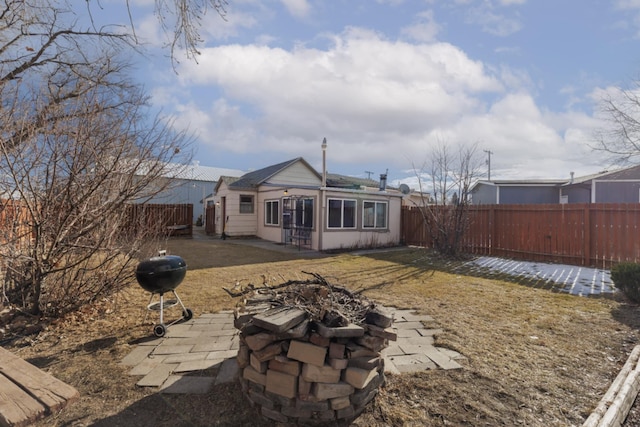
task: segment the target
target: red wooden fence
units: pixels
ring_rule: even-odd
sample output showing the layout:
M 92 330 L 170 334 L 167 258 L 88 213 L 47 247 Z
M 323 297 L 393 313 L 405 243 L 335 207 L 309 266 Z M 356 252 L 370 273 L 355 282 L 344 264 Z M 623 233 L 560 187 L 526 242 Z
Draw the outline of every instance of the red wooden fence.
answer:
M 150 230 L 156 228 L 162 233 L 170 235 L 192 236 L 193 230 L 193 204 L 129 204 L 131 222 L 135 227 L 143 226 Z
M 640 262 L 640 204 L 555 204 L 551 205 L 486 205 L 468 207 L 468 228 L 462 239 L 462 251 L 468 253 L 529 260 L 609 268 L 612 264 L 623 261 Z M 402 208 L 402 238 L 405 244 L 431 247 L 431 237 L 423 223 L 421 214 L 417 208 Z

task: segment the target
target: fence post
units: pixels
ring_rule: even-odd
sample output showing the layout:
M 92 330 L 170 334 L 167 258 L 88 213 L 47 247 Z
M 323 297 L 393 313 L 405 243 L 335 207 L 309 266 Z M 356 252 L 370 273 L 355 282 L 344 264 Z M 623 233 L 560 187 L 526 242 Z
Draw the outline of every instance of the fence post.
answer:
M 493 247 L 495 243 L 495 226 L 496 228 L 495 221 L 495 205 L 490 205 L 489 214 L 489 225 L 488 229 L 489 233 L 488 240 L 488 255 L 491 256 L 493 255 Z
M 591 242 L 590 244 L 591 236 L 591 227 L 590 223 L 591 211 L 591 204 L 585 204 L 585 207 L 583 211 L 583 234 L 584 238 L 583 257 L 583 265 L 587 266 L 591 265 Z

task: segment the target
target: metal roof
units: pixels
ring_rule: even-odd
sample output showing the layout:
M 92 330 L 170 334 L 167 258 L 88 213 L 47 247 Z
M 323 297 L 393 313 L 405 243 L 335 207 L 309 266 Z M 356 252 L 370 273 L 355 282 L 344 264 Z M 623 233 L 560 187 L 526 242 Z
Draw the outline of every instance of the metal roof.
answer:
M 354 177 L 348 176 L 332 173 L 327 173 L 327 187 L 350 188 L 371 187 L 375 187 L 379 186 L 379 181 L 363 178 Z
M 574 178 L 572 182 L 567 182 L 567 184 L 574 184 L 581 183 L 597 179 L 617 180 L 640 179 L 640 165 L 633 166 L 610 171 L 606 170 L 598 173 L 576 178 Z
M 490 180 L 492 181 L 482 180 L 478 181 L 477 184 L 500 185 L 550 185 L 550 186 L 563 184 L 567 182 L 567 179 L 560 180 L 546 179 L 527 179 L 523 180 Z
M 202 166 L 198 163 L 186 165 L 178 164 L 168 164 L 166 170 L 165 177 L 188 180 L 214 182 L 218 181 L 221 176 L 242 176 L 245 172 L 240 170 L 214 167 Z

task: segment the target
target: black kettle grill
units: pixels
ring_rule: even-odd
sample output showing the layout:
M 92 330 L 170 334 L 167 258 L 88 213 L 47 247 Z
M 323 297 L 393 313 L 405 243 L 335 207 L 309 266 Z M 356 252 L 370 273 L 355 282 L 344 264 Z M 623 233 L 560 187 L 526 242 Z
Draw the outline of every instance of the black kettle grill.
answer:
M 147 259 L 139 263 L 136 270 L 136 278 L 141 287 L 147 291 L 151 292 L 151 297 L 147 308 L 150 310 L 159 311 L 160 315 L 159 323 L 155 325 L 153 331 L 155 336 L 160 337 L 164 336 L 168 327 L 176 323 L 181 320 L 190 320 L 193 316 L 192 310 L 186 308 L 174 289 L 182 282 L 186 274 L 187 266 L 185 262 L 181 257 L 173 255 L 162 255 Z M 164 308 L 169 308 L 178 304 L 182 307 L 182 318 L 175 321 L 166 326 L 164 323 L 163 312 Z M 172 292 L 176 299 L 164 301 L 164 293 Z M 152 304 L 153 298 L 158 293 L 160 301 Z

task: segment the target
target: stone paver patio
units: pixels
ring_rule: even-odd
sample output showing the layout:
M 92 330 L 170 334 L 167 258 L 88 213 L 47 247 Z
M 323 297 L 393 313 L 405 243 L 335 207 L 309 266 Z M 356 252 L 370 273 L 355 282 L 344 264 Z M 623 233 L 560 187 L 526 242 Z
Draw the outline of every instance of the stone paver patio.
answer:
M 230 311 L 203 315 L 198 318 L 169 327 L 165 336 L 161 338 L 152 337 L 141 341 L 120 363 L 131 367 L 129 374 L 140 377 L 136 385 L 144 387 L 154 387 L 164 393 L 206 393 L 214 385 L 234 381 L 237 377 L 239 370 L 235 359 L 239 345 L 239 335 L 233 324 L 233 315 Z M 465 357 L 454 351 L 434 346 L 434 335 L 442 332 L 442 329 L 428 329 L 423 322 L 434 322 L 430 316 L 420 315 L 411 310 L 388 309 L 394 314 L 394 328 L 397 332 L 397 341 L 389 341 L 389 346 L 382 352 L 385 358 L 385 373 L 396 374 L 431 369 L 457 369 L 462 367 L 458 362 Z

